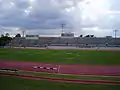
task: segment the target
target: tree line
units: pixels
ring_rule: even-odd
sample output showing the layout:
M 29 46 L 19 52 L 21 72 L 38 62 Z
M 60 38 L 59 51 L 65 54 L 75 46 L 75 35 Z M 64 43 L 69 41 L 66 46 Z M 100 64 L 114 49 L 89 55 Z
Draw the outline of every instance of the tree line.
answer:
M 3 34 L 1 35 L 0 40 L 0 47 L 3 47 L 9 44 L 12 39 L 9 35 L 9 33 L 4 34 L 6 35 Z
M 10 37 L 9 33 L 4 34 L 6 35 L 2 34 L 1 33 L 0 42 L 0 47 L 3 47 L 9 45 L 9 44 L 13 38 L 11 37 Z M 18 35 L 17 33 L 15 37 L 21 37 L 21 34 L 18 33 Z

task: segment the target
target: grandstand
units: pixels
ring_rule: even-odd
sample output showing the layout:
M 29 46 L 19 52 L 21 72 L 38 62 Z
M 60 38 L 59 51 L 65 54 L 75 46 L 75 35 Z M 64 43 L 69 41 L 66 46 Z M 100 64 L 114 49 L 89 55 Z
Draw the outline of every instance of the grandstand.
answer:
M 120 38 L 107 37 L 74 37 L 74 33 L 62 33 L 60 37 L 39 37 L 39 35 L 26 35 L 26 37 L 15 37 L 11 42 L 11 46 L 16 47 L 39 47 L 54 46 L 73 46 L 82 48 L 83 47 L 90 47 L 88 48 L 95 47 L 120 47 Z

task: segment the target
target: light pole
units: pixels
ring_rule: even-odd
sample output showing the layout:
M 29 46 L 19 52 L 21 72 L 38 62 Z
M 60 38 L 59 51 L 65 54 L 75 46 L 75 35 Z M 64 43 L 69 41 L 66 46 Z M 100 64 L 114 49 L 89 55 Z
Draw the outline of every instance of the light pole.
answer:
M 66 25 L 62 23 L 61 26 L 62 30 L 62 34 L 63 32 L 65 26 Z
M 25 35 L 25 30 L 22 30 L 23 38 Z
M 27 44 L 27 42 L 25 38 L 25 30 L 22 30 L 22 34 L 23 40 L 22 38 L 23 42 L 23 47 L 25 48 Z
M 115 29 L 114 31 L 115 39 L 115 46 L 116 44 L 116 39 L 117 31 L 119 30 Z
M 117 34 L 118 30 L 116 29 L 114 30 L 114 34 L 115 40 L 117 38 Z
M 115 38 L 116 40 L 117 31 L 119 30 L 116 29 L 114 30 Z

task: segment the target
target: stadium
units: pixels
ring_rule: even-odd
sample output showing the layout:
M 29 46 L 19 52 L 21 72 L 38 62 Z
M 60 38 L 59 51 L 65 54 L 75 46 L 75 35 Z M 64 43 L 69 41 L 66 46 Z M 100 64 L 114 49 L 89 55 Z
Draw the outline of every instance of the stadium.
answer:
M 0 0 L 0 9 L 1 13 L 0 18 L 0 71 L 0 90 L 102 90 L 120 90 L 120 31 L 119 33 L 120 25 L 120 14 L 120 1 L 118 0 Z
M 35 84 L 32 83 L 32 88 L 34 87 L 35 89 L 36 81 L 33 80 L 40 80 L 39 83 L 43 83 L 44 82 L 43 86 L 47 83 L 49 87 L 53 86 L 57 81 L 57 87 L 59 88 L 63 88 L 60 85 L 64 82 L 62 86 L 66 87 L 66 83 L 67 84 L 71 87 L 77 86 L 80 87 L 84 87 L 84 89 L 87 85 L 89 88 L 93 88 L 97 89 L 97 87 L 101 87 L 104 89 L 111 89 L 103 86 L 110 86 L 114 88 L 118 89 L 120 84 L 120 60 L 119 62 L 120 56 L 120 38 L 116 38 L 108 37 L 110 36 L 100 38 L 94 37 L 82 37 L 74 37 L 74 33 L 63 33 L 62 32 L 61 37 L 39 37 L 39 35 L 27 35 L 24 37 L 14 37 L 10 43 L 9 42 L 9 47 L 0 49 L 0 74 L 2 78 L 13 80 L 13 83 L 16 83 L 17 78 L 25 78 L 30 80 L 22 80 L 22 82 L 24 82 L 28 83 L 28 81 L 35 82 Z M 52 82 L 51 84 L 48 82 Z M 88 88 L 85 89 L 88 90 Z

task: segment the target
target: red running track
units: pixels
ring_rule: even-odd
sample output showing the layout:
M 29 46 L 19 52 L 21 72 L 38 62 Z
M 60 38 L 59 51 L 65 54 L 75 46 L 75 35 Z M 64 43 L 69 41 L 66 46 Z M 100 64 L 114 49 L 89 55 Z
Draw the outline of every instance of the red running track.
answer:
M 38 80 L 45 80 L 50 81 L 63 82 L 72 83 L 76 83 L 89 84 L 101 84 L 114 85 L 120 85 L 120 82 L 118 81 L 112 81 L 98 80 L 75 80 L 67 79 L 55 78 L 51 78 L 36 76 L 32 76 L 24 75 L 10 74 L 0 73 L 0 75 L 5 76 L 11 76 L 23 78 L 33 79 Z
M 97 75 L 112 76 L 120 76 L 120 66 L 101 66 L 85 65 L 68 65 L 58 64 L 60 65 L 56 64 L 41 63 L 35 62 L 30 62 L 14 61 L 7 61 L 1 60 L 0 63 L 0 68 L 7 68 L 24 70 L 29 71 L 43 72 L 54 73 L 65 74 L 69 74 L 84 75 Z M 51 69 L 47 70 L 49 69 L 39 68 L 35 69 L 34 66 L 44 67 L 51 68 L 57 68 L 55 69 Z

